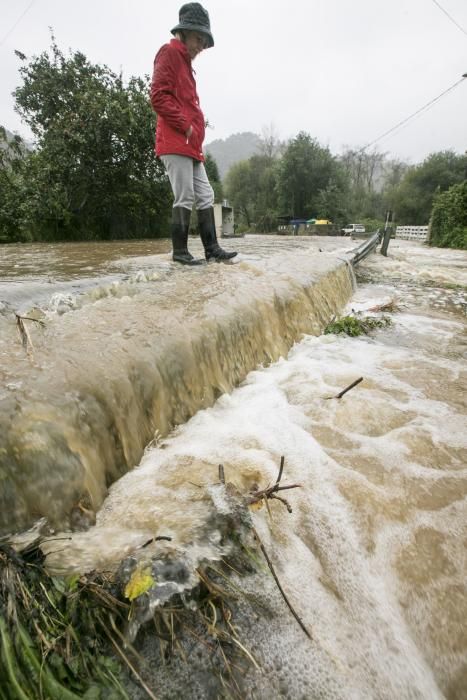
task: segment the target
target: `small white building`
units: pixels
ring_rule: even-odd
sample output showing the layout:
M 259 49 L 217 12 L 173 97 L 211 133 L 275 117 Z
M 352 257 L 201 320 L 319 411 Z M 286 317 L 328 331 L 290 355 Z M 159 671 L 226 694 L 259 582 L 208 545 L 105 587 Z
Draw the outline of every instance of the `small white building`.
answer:
M 214 214 L 217 237 L 219 238 L 226 237 L 235 237 L 234 216 L 233 208 L 229 205 L 228 200 L 223 200 L 223 203 L 214 204 Z

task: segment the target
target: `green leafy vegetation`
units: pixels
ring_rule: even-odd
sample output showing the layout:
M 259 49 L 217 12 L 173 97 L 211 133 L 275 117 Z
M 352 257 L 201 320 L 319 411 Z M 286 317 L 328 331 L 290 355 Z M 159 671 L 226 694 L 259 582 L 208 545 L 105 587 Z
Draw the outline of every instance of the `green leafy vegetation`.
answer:
M 129 700 L 124 687 L 123 666 L 110 653 L 108 639 L 104 630 L 112 628 L 113 620 L 120 618 L 123 604 L 114 597 L 105 578 L 96 576 L 66 579 L 49 576 L 44 569 L 43 557 L 36 546 L 19 555 L 6 545 L 0 545 L 0 655 L 2 671 L 0 675 L 0 698 L 11 700 L 35 700 L 41 698 L 52 700 L 73 700 L 84 697 L 94 700 Z
M 63 55 L 53 38 L 50 50 L 28 60 L 20 53 L 22 85 L 15 92 L 17 110 L 33 132 L 35 139 L 35 150 L 20 155 L 14 143 L 5 143 L 5 134 L 0 135 L 5 148 L 0 167 L 1 188 L 0 203 L 1 236 L 3 240 L 18 240 L 101 239 L 158 236 L 166 235 L 171 203 L 170 188 L 162 166 L 153 153 L 155 118 L 148 100 L 148 78 L 131 78 L 126 82 L 107 67 L 91 64 L 81 52 Z
M 451 151 L 444 151 L 437 153 L 433 153 L 420 164 L 409 169 L 398 185 L 391 188 L 388 193 L 389 208 L 396 211 L 398 221 L 405 225 L 419 225 L 428 224 L 430 217 L 434 200 L 438 193 L 446 191 L 452 186 L 465 180 L 467 173 L 467 155 L 458 155 Z
M 293 218 L 306 219 L 328 219 L 333 221 L 336 232 L 350 221 L 362 223 L 368 232 L 383 228 L 387 211 L 392 211 L 399 224 L 427 224 L 430 218 L 433 202 L 437 194 L 464 180 L 467 169 L 467 157 L 449 151 L 431 154 L 423 163 L 411 167 L 399 161 L 387 159 L 386 154 L 348 149 L 338 157 L 322 146 L 309 134 L 302 132 L 285 144 L 278 141 L 272 132 L 260 141 L 260 153 L 234 164 L 228 172 L 225 181 L 226 194 L 235 207 L 237 220 L 247 229 L 259 232 L 272 232 L 276 230 L 281 216 L 286 221 Z M 450 238 L 458 247 L 462 247 L 462 235 L 458 232 Z
M 324 329 L 324 334 L 345 334 L 351 337 L 355 337 L 369 334 L 371 331 L 389 326 L 392 322 L 390 318 L 385 316 L 379 317 L 372 317 L 368 316 L 364 317 L 348 315 L 333 321 Z
M 214 190 L 214 194 L 215 202 L 221 202 L 223 198 L 223 188 L 217 164 L 214 158 L 208 153 L 207 153 L 205 157 L 205 167 L 208 178 Z
M 440 193 L 436 196 L 433 208 L 430 244 L 435 246 L 448 247 L 467 249 L 467 180 L 464 180 L 461 184 L 454 185 L 445 192 Z

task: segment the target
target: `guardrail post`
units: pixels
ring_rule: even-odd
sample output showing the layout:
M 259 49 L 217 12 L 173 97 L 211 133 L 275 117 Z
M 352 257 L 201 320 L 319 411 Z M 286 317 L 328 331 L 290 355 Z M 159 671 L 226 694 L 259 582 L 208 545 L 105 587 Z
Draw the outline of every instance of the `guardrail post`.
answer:
M 387 251 L 392 231 L 392 227 L 389 222 L 392 222 L 393 213 L 390 209 L 386 213 L 386 219 L 385 223 L 383 240 L 380 252 L 385 256 L 387 256 Z

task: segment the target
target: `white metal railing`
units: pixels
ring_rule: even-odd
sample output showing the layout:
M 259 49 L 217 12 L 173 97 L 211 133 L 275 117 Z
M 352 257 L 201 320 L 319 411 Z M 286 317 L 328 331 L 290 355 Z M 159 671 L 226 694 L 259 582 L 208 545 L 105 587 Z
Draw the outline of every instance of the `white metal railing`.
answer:
M 425 241 L 428 237 L 428 226 L 396 226 L 396 232 L 395 237 L 399 239 L 414 240 L 420 240 Z

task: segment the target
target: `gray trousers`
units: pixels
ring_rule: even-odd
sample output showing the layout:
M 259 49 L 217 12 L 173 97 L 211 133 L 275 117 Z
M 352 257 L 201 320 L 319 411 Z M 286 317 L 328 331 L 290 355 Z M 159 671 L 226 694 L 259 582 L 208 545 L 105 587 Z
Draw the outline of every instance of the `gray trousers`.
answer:
M 214 202 L 214 193 L 207 176 L 204 164 L 189 157 L 175 154 L 160 156 L 167 172 L 174 196 L 174 200 L 173 207 L 182 207 L 191 211 L 194 203 L 198 210 L 206 209 L 213 206 Z

